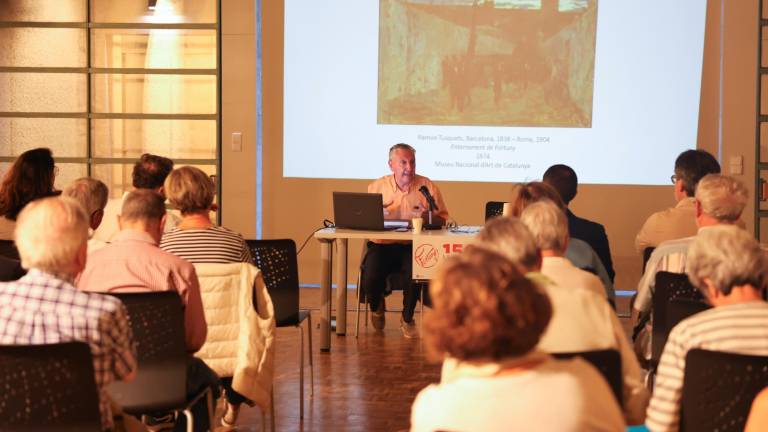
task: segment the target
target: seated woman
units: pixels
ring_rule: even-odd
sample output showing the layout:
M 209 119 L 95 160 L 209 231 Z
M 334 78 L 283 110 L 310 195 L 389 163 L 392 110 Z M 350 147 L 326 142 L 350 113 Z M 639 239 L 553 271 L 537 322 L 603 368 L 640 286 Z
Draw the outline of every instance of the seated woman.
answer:
M 51 150 L 47 148 L 36 148 L 22 153 L 14 162 L 0 185 L 0 226 L 0 240 L 12 240 L 15 226 L 16 217 L 30 201 L 58 194 L 54 189 L 54 182 L 57 171 Z
M 176 228 L 164 233 L 160 244 L 161 248 L 193 263 L 228 263 L 241 262 L 252 263 L 250 251 L 242 236 L 228 229 L 214 224 L 210 218 L 210 212 L 216 209 L 213 203 L 215 192 L 213 181 L 201 170 L 191 166 L 184 166 L 171 172 L 165 181 L 164 188 L 166 196 L 171 205 L 180 211 L 182 218 Z
M 570 238 L 568 244 L 565 256 L 573 265 L 581 269 L 589 271 L 599 277 L 604 287 L 607 299 L 615 308 L 615 290 L 612 282 L 602 262 L 597 254 L 588 243 L 580 239 Z M 564 213 L 567 209 L 558 192 L 551 186 L 542 182 L 531 182 L 517 185 L 513 188 L 511 203 L 513 217 L 520 217 L 524 209 L 531 204 L 546 199 L 554 202 Z
M 189 166 L 184 166 L 171 172 L 165 180 L 164 189 L 170 204 L 181 212 L 182 219 L 177 227 L 163 234 L 159 247 L 192 263 L 234 263 L 241 262 L 252 263 L 250 251 L 242 236 L 226 228 L 215 225 L 210 218 L 210 213 L 214 208 L 213 200 L 215 193 L 213 182 L 202 170 Z M 233 426 L 237 418 L 241 404 L 248 400 L 243 396 L 232 389 L 232 377 L 225 377 L 221 380 L 225 390 L 227 403 L 227 410 L 222 418 L 222 425 L 226 427 Z
M 440 359 L 452 358 L 458 361 L 457 368 L 450 380 L 426 388 L 419 393 L 412 408 L 411 430 L 416 432 L 441 430 L 472 431 L 622 431 L 625 427 L 621 412 L 606 382 L 594 368 L 580 359 L 560 361 L 534 349 L 547 326 L 552 313 L 551 305 L 546 295 L 520 273 L 515 264 L 501 255 L 484 248 L 470 246 L 463 253 L 447 259 L 430 287 L 434 310 L 425 320 L 426 336 L 425 343 L 430 356 Z

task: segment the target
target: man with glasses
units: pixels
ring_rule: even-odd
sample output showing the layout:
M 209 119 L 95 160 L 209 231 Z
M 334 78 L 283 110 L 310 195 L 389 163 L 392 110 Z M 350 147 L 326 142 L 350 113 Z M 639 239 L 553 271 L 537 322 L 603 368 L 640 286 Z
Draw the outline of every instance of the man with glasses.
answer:
M 674 187 L 674 195 L 677 202 L 676 206 L 671 208 L 654 213 L 646 221 L 636 237 L 635 244 L 637 251 L 641 253 L 648 247 L 655 247 L 665 241 L 693 236 L 697 231 L 695 201 L 694 196 L 697 184 L 705 175 L 720 173 L 720 165 L 713 155 L 703 150 L 686 150 L 677 157 L 674 168 L 674 175 L 670 176 Z

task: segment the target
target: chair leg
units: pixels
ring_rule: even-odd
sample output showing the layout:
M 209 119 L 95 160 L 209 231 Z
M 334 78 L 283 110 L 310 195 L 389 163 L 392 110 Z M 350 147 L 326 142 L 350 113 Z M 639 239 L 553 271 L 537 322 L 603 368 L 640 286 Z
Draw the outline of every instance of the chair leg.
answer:
M 208 388 L 206 398 L 208 411 L 209 425 L 210 429 L 213 430 L 215 425 L 213 425 L 215 418 L 215 407 L 213 399 L 213 392 Z
M 424 313 L 424 290 L 422 286 L 421 290 L 420 301 L 420 327 L 419 332 L 422 336 L 423 338 L 423 333 Z
M 186 417 L 187 424 L 186 427 L 186 431 L 189 432 L 194 432 L 194 420 L 193 415 L 191 411 L 191 408 L 186 408 L 183 412 Z M 213 422 L 212 418 L 210 422 Z
M 276 428 L 275 425 L 276 421 L 275 417 L 274 386 L 273 384 L 273 386 L 270 393 L 270 420 L 271 432 L 275 432 Z
M 303 328 L 299 325 L 298 327 L 300 331 L 300 359 L 299 363 L 300 379 L 300 396 L 299 400 L 300 406 L 300 419 L 303 419 L 304 415 L 304 395 L 303 397 L 304 389 L 304 333 Z
M 307 317 L 308 333 L 307 331 L 308 346 L 308 350 L 310 370 L 310 396 L 313 397 L 314 395 L 314 383 L 313 360 L 312 332 L 311 312 Z
M 360 308 L 361 290 L 359 281 L 358 279 L 357 292 L 357 301 L 356 314 L 356 318 L 355 337 L 357 338 L 359 335 L 360 313 Z

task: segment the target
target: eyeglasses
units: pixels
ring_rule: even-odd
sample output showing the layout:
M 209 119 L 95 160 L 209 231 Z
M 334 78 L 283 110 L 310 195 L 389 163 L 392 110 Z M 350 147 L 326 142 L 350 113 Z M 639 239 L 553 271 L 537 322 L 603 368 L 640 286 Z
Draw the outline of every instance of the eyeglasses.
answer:
M 678 179 L 679 178 L 675 175 L 673 175 L 670 177 L 672 184 L 675 184 Z

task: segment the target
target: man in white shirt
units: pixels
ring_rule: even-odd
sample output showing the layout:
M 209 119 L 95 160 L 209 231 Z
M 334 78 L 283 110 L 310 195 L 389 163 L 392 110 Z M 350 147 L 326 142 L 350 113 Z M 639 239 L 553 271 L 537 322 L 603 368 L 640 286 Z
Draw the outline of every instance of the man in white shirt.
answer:
M 133 190 L 142 189 L 152 190 L 164 196 L 164 181 L 173 169 L 174 163 L 171 159 L 153 154 L 144 153 L 134 165 L 132 173 L 132 180 Z M 117 219 L 124 200 L 129 191 L 125 191 L 122 197 L 110 199 L 107 203 L 104 212 L 102 223 L 94 233 L 92 238 L 102 242 L 110 243 L 120 232 Z M 168 211 L 164 231 L 169 231 L 180 223 L 180 217 Z
M 627 424 L 641 424 L 644 419 L 644 412 L 648 402 L 648 393 L 643 384 L 640 367 L 622 327 L 604 294 L 602 283 L 595 275 L 575 267 L 563 256 L 568 246 L 568 223 L 565 213 L 551 201 L 543 200 L 530 205 L 523 210 L 520 220 L 527 226 L 541 252 L 542 260 L 540 273 L 549 281 L 540 285 L 549 295 L 553 308 L 553 315 L 549 325 L 538 345 L 539 349 L 550 353 L 616 349 L 621 356 L 623 381 L 622 390 L 624 403 L 623 410 Z

